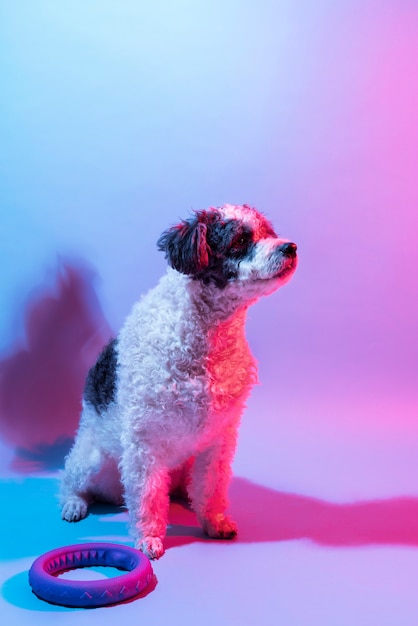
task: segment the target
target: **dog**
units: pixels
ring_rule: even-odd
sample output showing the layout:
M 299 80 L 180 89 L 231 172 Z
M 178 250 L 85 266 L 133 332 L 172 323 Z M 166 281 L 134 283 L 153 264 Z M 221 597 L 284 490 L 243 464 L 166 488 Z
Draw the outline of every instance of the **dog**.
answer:
M 252 386 L 257 382 L 256 364 L 245 338 L 245 320 L 248 307 L 264 295 L 268 295 L 289 281 L 297 266 L 297 244 L 277 237 L 270 220 L 250 206 L 225 205 L 200 211 L 165 231 L 158 240 L 158 248 L 165 253 L 169 267 L 159 283 L 136 303 L 117 337 L 106 346 L 87 376 L 83 397 L 81 418 L 73 447 L 66 459 L 60 483 L 60 499 L 63 519 L 74 523 L 87 515 L 89 505 L 94 499 L 127 506 L 134 545 L 153 560 L 163 555 L 170 494 L 176 490 L 186 495 L 206 534 L 211 538 L 232 539 L 238 534 L 236 524 L 226 515 L 228 490 L 240 419 Z

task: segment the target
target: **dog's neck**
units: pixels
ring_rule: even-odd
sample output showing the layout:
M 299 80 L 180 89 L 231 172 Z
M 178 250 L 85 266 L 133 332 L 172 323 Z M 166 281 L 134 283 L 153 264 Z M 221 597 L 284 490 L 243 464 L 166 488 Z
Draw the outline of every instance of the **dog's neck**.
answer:
M 248 308 L 256 299 L 249 301 L 241 297 L 239 293 L 232 290 L 224 289 L 222 290 L 211 284 L 204 284 L 200 281 L 187 277 L 185 286 L 190 296 L 191 300 L 198 311 L 201 318 L 207 320 L 209 326 L 226 321 L 235 317 L 239 316 L 244 324 L 246 312 Z

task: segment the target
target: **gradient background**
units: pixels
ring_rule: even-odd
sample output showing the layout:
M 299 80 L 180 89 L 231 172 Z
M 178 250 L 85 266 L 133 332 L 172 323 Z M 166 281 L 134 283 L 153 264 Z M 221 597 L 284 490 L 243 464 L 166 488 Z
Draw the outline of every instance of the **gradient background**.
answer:
M 418 4 L 412 0 L 213 0 L 0 2 L 0 473 L 3 507 L 0 525 L 1 606 L 13 623 L 45 623 L 61 610 L 72 623 L 87 618 L 83 611 L 66 611 L 43 604 L 28 593 L 25 573 L 35 557 L 46 550 L 80 540 L 114 537 L 108 522 L 117 521 L 117 540 L 129 542 L 120 517 L 93 515 L 76 528 L 59 522 L 54 496 L 56 476 L 78 421 L 79 397 L 85 372 L 110 334 L 116 333 L 137 297 L 153 285 L 166 268 L 155 243 L 161 231 L 191 211 L 223 203 L 248 203 L 265 212 L 281 235 L 298 242 L 300 266 L 290 284 L 249 311 L 248 338 L 260 365 L 260 384 L 253 392 L 242 426 L 230 502 L 243 532 L 235 545 L 213 544 L 186 535 L 192 517 L 174 509 L 172 547 L 154 569 L 159 580 L 156 590 L 140 602 L 87 614 L 114 622 L 116 612 L 161 623 L 276 624 L 415 624 L 418 617 Z

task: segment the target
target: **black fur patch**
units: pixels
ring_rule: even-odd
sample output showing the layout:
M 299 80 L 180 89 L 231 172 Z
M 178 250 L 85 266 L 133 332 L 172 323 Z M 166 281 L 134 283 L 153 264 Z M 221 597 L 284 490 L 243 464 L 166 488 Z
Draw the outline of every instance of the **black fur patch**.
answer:
M 207 283 L 211 282 L 221 289 L 225 288 L 227 284 L 237 276 L 239 261 L 245 257 L 251 258 L 255 246 L 251 229 L 239 221 L 233 219 L 225 221 L 219 219 L 213 223 L 208 231 L 207 240 L 211 253 L 209 257 L 208 269 L 197 277 L 203 282 Z
M 95 364 L 89 371 L 86 380 L 84 391 L 84 399 L 94 407 L 98 414 L 102 414 L 115 399 L 116 385 L 117 356 L 116 349 L 117 340 L 113 339 L 103 350 L 99 356 Z
M 165 252 L 166 257 L 171 266 L 181 273 L 194 276 L 198 273 L 205 270 L 209 261 L 208 256 L 210 252 L 207 243 L 207 235 L 208 225 L 213 216 L 207 212 L 203 211 L 196 214 L 196 216 L 170 228 L 161 235 L 157 243 L 158 249 Z

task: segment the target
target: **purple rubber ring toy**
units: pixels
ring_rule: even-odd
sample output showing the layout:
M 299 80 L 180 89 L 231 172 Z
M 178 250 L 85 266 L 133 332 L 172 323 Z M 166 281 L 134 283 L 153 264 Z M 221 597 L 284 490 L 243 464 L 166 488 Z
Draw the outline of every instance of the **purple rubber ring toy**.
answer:
M 29 583 L 34 593 L 40 598 L 50 603 L 70 607 L 98 607 L 123 602 L 140 594 L 150 583 L 153 579 L 153 572 L 150 561 L 142 552 L 123 545 L 108 543 L 85 543 L 58 548 L 42 555 L 34 561 L 29 571 Z M 76 581 L 59 578 L 57 574 L 66 571 L 89 566 L 106 566 L 125 570 L 125 573 L 115 577 L 90 581 Z

